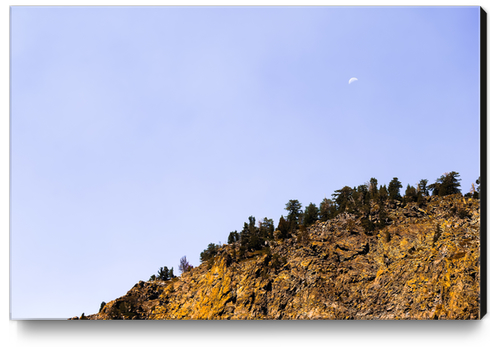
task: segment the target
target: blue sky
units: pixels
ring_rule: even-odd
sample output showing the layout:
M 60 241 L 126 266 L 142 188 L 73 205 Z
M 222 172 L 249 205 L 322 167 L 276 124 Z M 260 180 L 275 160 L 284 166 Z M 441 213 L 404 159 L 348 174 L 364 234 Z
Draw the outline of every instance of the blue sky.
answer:
M 433 182 L 445 172 L 459 171 L 464 194 L 480 174 L 479 72 L 479 7 L 275 7 L 141 7 L 12 7 L 11 20 L 11 318 L 64 318 L 97 312 L 102 301 L 107 302 L 125 294 L 138 280 L 146 280 L 162 266 L 176 267 L 184 254 L 193 265 L 199 265 L 199 253 L 211 242 L 224 244 L 230 231 L 240 230 L 249 216 L 273 218 L 276 226 L 288 199 L 298 199 L 302 204 L 317 203 L 345 185 L 357 186 L 375 177 L 381 185 L 398 176 L 405 190 L 407 184 L 415 185 L 423 177 Z M 353 76 L 359 81 L 347 84 Z

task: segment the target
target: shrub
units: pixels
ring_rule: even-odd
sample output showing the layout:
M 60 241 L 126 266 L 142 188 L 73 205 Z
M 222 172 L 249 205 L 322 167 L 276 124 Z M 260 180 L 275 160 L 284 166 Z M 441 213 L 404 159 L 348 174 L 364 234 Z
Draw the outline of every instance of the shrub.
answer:
M 158 272 L 158 279 L 166 281 L 166 280 L 170 279 L 169 272 L 169 270 L 166 265 L 162 269 L 162 266 Z
M 203 262 L 209 260 L 214 257 L 217 253 L 219 248 L 219 246 L 213 243 L 210 243 L 207 248 L 200 254 L 200 261 Z
M 192 269 L 194 267 L 187 261 L 186 256 L 184 256 L 180 259 L 179 268 L 179 269 L 181 272 L 182 273 L 186 272 Z

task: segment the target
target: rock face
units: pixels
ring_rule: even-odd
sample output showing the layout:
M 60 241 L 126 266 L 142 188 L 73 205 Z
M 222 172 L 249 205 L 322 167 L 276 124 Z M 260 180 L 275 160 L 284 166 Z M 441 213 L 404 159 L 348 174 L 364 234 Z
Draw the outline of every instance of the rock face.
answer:
M 239 261 L 234 258 L 234 245 L 223 245 L 215 258 L 170 281 L 139 282 L 124 296 L 108 303 L 98 314 L 90 315 L 88 319 L 350 319 L 479 319 L 480 271 L 480 224 L 479 201 L 455 195 L 442 198 L 430 196 L 422 208 L 413 202 L 406 205 L 398 203 L 388 207 L 389 225 L 382 230 L 370 233 L 364 230 L 360 218 L 346 213 L 326 222 L 319 222 L 308 228 L 308 237 L 272 241 L 269 249 L 256 252 Z M 378 216 L 374 212 L 370 219 L 375 221 Z

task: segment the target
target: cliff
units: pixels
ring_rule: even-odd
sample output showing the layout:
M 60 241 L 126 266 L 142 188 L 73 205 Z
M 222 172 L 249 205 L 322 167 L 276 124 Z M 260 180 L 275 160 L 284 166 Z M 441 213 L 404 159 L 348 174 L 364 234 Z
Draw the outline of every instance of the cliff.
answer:
M 421 207 L 415 203 L 404 204 L 397 202 L 387 206 L 387 226 L 379 231 L 368 232 L 362 227 L 361 218 L 346 212 L 327 222 L 317 222 L 307 229 L 308 233 L 299 237 L 295 234 L 291 239 L 270 241 L 269 248 L 247 254 L 245 259 L 236 260 L 236 245 L 223 245 L 214 258 L 170 281 L 139 282 L 124 296 L 108 303 L 99 313 L 85 317 L 94 320 L 117 319 L 426 319 L 479 319 L 480 273 L 480 223 L 479 200 L 452 195 L 444 197 L 429 197 Z M 374 221 L 379 217 L 376 206 L 372 206 L 368 219 Z

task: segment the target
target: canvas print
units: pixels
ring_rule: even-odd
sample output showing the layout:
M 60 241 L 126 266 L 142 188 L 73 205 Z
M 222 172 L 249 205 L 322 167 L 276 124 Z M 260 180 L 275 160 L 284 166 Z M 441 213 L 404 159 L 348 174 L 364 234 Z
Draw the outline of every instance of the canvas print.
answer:
M 11 230 L 10 318 L 14 320 L 52 319 L 75 320 L 481 320 L 486 311 L 486 259 L 481 204 L 485 204 L 485 168 L 480 159 L 486 118 L 482 96 L 486 86 L 482 74 L 486 15 L 480 7 L 214 7 L 137 7 L 15 6 L 10 9 Z

